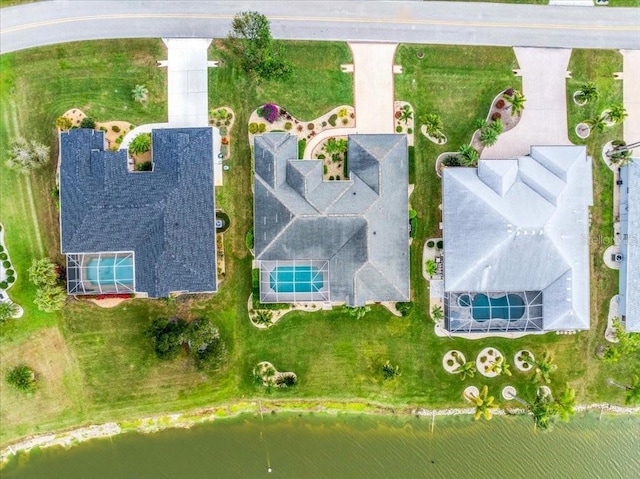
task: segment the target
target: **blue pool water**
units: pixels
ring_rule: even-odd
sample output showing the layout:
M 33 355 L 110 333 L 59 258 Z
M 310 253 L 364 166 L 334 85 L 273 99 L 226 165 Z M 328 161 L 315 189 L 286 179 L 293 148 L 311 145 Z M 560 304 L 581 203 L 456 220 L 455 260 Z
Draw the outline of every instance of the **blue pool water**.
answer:
M 294 292 L 307 293 L 320 291 L 324 285 L 324 279 L 322 273 L 312 266 L 279 266 L 270 272 L 270 286 L 273 291 L 281 293 L 289 293 Z
M 478 293 L 471 299 L 469 295 L 461 295 L 458 299 L 459 305 L 463 307 L 471 307 L 472 316 L 474 320 L 481 321 L 492 319 L 498 319 L 517 320 L 523 318 L 525 311 L 525 303 L 521 296 L 514 294 L 493 298 L 489 298 L 486 294 Z
M 133 285 L 134 274 L 133 269 L 133 258 L 129 257 L 122 258 L 106 257 L 104 258 L 93 258 L 88 261 L 86 267 L 86 279 L 94 283 L 99 283 L 104 286 L 113 285 L 117 283 L 127 285 Z M 116 266 L 114 269 L 114 262 Z

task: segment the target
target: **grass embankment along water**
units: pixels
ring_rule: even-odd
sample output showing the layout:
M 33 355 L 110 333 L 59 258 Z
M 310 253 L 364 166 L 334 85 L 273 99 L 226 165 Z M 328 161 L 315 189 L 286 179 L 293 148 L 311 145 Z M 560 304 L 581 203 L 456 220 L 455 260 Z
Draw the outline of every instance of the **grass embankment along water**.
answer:
M 295 67 L 295 75 L 286 82 L 254 82 L 230 62 L 209 72 L 209 106 L 229 105 L 236 114 L 232 154 L 224 186 L 217 189 L 217 202 L 231 217 L 231 227 L 225 235 L 226 277 L 218 294 L 209 298 L 180 298 L 174 301 L 134 300 L 108 310 L 83 301 L 72 301 L 58 314 L 43 314 L 36 310 L 26 272 L 32 257 L 40 257 L 39 241 L 46 254 L 60 261 L 57 214 L 51 192 L 54 186 L 54 164 L 26 179 L 1 167 L 2 209 L 9 247 L 20 278 L 10 294 L 25 307 L 25 318 L 2 326 L 0 342 L 0 376 L 15 362 L 28 361 L 40 374 L 40 387 L 34 396 L 26 398 L 8 388 L 0 388 L 0 443 L 5 444 L 27 435 L 92 423 L 131 420 L 139 417 L 196 409 L 241 400 L 361 401 L 370 401 L 396 408 L 413 407 L 443 408 L 465 406 L 461 394 L 466 384 L 487 385 L 496 397 L 505 384 L 515 385 L 521 395 L 531 397 L 536 388 L 531 375 L 515 372 L 511 378 L 461 380 L 441 369 L 442 356 L 449 349 L 460 349 L 470 359 L 486 346 L 497 347 L 508 359 L 523 347 L 538 354 L 549 348 L 559 367 L 550 387 L 559 389 L 567 382 L 577 389 L 580 403 L 622 398 L 622 392 L 603 384 L 607 375 L 627 374 L 631 366 L 619 364 L 612 368 L 594 360 L 593 350 L 602 337 L 604 315 L 596 313 L 591 331 L 573 336 L 543 335 L 514 340 L 496 338 L 473 341 L 437 338 L 428 315 L 428 287 L 421 275 L 421 248 L 425 238 L 438 235 L 440 184 L 433 169 L 437 154 L 470 140 L 476 118 L 484 118 L 495 93 L 520 82 L 511 75 L 516 61 L 511 49 L 464 47 L 400 46 L 396 60 L 406 73 L 396 76 L 396 99 L 411 101 L 418 114 L 434 111 L 441 115 L 449 142 L 440 148 L 418 134 L 411 177 L 416 186 L 410 202 L 418 214 L 418 234 L 411 247 L 411 281 L 415 305 L 409 317 L 397 318 L 378 305 L 360 321 L 339 310 L 313 313 L 292 312 L 268 331 L 256 330 L 247 318 L 246 306 L 251 287 L 251 258 L 243 241 L 252 221 L 250 150 L 247 140 L 247 117 L 253 109 L 271 100 L 301 119 L 313 119 L 339 104 L 353 104 L 352 76 L 340 72 L 339 64 L 352 62 L 346 44 L 297 42 L 287 44 L 287 54 Z M 71 107 L 79 107 L 99 121 L 121 119 L 137 124 L 166 120 L 165 72 L 154 64 L 167 56 L 161 40 L 125 40 L 58 45 L 1 56 L 2 149 L 16 132 L 49 143 L 56 153 L 55 118 Z M 193 318 L 204 314 L 216 323 L 229 348 L 228 363 L 219 371 L 196 371 L 186 358 L 164 363 L 156 358 L 143 332 L 153 317 L 175 315 Z M 272 362 L 279 370 L 294 371 L 300 380 L 295 388 L 266 393 L 255 385 L 250 371 L 263 359 Z M 146 84 L 150 97 L 147 106 L 131 101 L 130 92 L 135 84 Z M 400 366 L 401 377 L 384 382 L 380 368 L 387 359 Z M 585 52 L 584 69 L 600 54 L 622 69 L 617 52 Z M 615 280 L 614 274 L 602 278 L 602 301 Z M 604 178 L 601 206 L 610 199 L 610 178 Z M 224 53 L 214 45 L 209 59 L 223 59 Z M 26 189 L 30 182 L 34 194 L 32 203 Z M 594 268 L 603 268 L 594 255 Z

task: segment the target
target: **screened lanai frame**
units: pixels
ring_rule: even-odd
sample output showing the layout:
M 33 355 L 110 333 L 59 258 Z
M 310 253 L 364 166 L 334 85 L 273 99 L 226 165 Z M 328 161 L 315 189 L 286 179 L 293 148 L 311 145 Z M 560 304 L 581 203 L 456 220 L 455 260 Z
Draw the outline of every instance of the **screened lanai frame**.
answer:
M 268 260 L 260 262 L 260 302 L 265 303 L 323 302 L 330 301 L 329 262 L 326 260 Z M 308 282 L 297 280 L 289 282 L 284 282 L 276 276 L 276 271 L 281 267 L 292 268 L 301 267 L 311 267 L 313 270 L 313 274 Z M 273 288 L 274 283 L 291 287 L 292 291 L 280 291 Z M 296 285 L 301 285 L 304 290 L 309 289 L 312 291 L 300 291 L 296 289 Z M 322 285 L 318 287 L 317 282 L 322 279 Z
M 515 292 L 511 291 L 499 292 L 478 291 L 468 292 L 446 292 L 444 298 L 445 329 L 452 333 L 478 333 L 501 332 L 544 332 L 543 317 L 543 291 L 527 291 Z M 519 319 L 488 319 L 480 322 L 472 317 L 472 306 L 464 306 L 460 301 L 460 297 L 467 295 L 470 299 L 481 293 L 491 298 L 506 297 L 509 304 L 509 295 L 517 295 L 524 301 L 524 315 Z M 491 305 L 486 307 L 491 311 Z
M 116 252 L 78 253 L 68 253 L 66 258 L 67 268 L 67 289 L 69 294 L 74 295 L 105 294 L 135 293 L 135 254 L 131 251 Z M 101 273 L 105 273 L 113 279 L 109 281 L 101 280 Z M 113 260 L 113 264 L 101 265 L 103 260 Z M 90 264 L 95 261 L 99 262 L 94 267 Z

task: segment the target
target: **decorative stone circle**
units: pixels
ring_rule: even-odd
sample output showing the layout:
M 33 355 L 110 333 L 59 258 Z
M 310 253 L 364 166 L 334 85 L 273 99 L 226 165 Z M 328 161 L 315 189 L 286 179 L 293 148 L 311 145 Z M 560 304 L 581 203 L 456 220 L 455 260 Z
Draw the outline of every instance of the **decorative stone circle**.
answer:
M 442 363 L 443 367 L 448 373 L 455 374 L 460 366 L 466 362 L 466 359 L 463 353 L 457 350 L 450 350 L 444 355 Z M 459 357 L 456 360 L 456 354 Z
M 610 109 L 605 109 L 601 114 L 600 116 L 604 119 L 604 123 L 607 127 L 611 127 L 615 125 L 616 124 L 615 122 L 610 120 L 608 116 L 610 112 Z
M 535 360 L 534 355 L 530 351 L 526 350 L 519 350 L 514 356 L 514 363 L 517 369 L 523 372 L 527 372 L 533 369 L 533 364 Z
M 473 402 L 471 398 L 475 398 L 478 397 L 479 393 L 479 389 L 477 387 L 473 386 L 469 386 L 464 390 L 463 395 L 466 401 L 471 402 Z
M 487 347 L 481 351 L 478 355 L 476 359 L 476 367 L 478 372 L 484 376 L 492 378 L 498 376 L 499 373 L 489 370 L 490 366 L 499 358 L 503 358 L 504 359 L 502 353 L 495 348 L 491 347 Z
M 579 102 L 577 98 L 582 94 L 582 90 L 578 90 L 573 93 L 573 100 L 575 104 L 579 106 L 583 106 L 586 105 L 587 101 L 586 100 L 580 101 Z
M 517 393 L 515 387 L 511 386 L 507 386 L 503 388 L 502 393 L 502 397 L 506 400 L 513 400 Z
M 589 137 L 591 132 L 591 129 L 587 123 L 583 122 L 582 122 L 575 126 L 575 132 L 578 137 L 582 139 L 585 139 Z
M 548 386 L 542 385 L 544 386 L 540 386 L 537 391 L 537 395 L 540 397 L 550 397 L 551 395 L 551 390 Z

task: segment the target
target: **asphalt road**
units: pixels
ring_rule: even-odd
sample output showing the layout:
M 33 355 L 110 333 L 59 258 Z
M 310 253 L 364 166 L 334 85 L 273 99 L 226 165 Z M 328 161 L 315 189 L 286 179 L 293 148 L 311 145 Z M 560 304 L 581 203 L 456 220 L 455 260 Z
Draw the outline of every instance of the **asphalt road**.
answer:
M 125 1 L 107 0 L 51 0 L 4 8 L 0 12 L 0 54 L 37 46 L 80 40 L 145 37 L 190 37 L 217 38 L 226 36 L 233 14 L 246 10 L 258 10 L 270 17 L 274 37 L 284 39 L 403 42 L 414 43 L 586 48 L 615 48 L 640 49 L 640 8 L 558 7 L 529 5 L 441 2 L 394 1 L 265 1 L 255 2 L 172 0 Z

